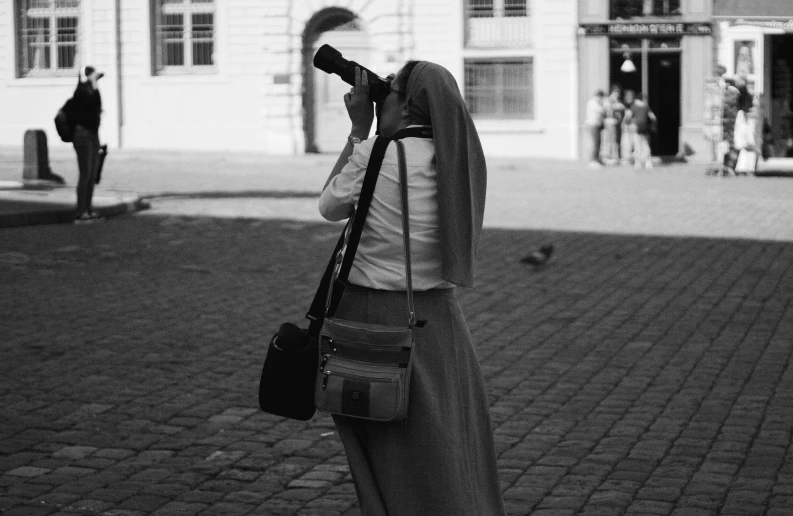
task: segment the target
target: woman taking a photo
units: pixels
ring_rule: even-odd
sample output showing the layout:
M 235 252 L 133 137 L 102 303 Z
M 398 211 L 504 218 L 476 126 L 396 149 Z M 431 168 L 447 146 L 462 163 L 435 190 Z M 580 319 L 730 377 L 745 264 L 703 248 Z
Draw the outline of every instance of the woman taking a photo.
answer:
M 410 61 L 391 79 L 391 92 L 379 106 L 379 131 L 386 138 L 407 127 L 432 126 L 433 138 L 402 138 L 406 155 L 413 285 L 417 318 L 428 321 L 423 328 L 415 328 L 414 356 L 407 419 L 399 423 L 384 423 L 339 416 L 333 417 L 346 451 L 363 516 L 428 515 L 504 515 L 504 511 L 484 381 L 467 326 L 453 287 L 472 287 L 474 260 L 482 225 L 486 188 L 486 165 L 478 135 L 451 72 L 434 63 Z M 349 279 L 350 286 L 346 289 L 334 316 L 350 320 L 384 325 L 404 325 L 406 296 L 398 158 L 395 141 L 387 148 Z M 319 201 L 320 213 L 330 221 L 348 219 L 357 202 L 375 138 L 367 139 L 375 115 L 365 70 L 356 69 L 356 84 L 344 99 L 353 126 L 348 141 L 327 181 Z

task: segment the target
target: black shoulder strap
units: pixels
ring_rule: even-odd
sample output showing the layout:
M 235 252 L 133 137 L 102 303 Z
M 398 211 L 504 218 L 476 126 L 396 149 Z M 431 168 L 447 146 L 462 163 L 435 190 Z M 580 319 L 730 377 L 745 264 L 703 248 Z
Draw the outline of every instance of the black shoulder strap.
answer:
M 364 179 L 357 207 L 348 222 L 338 241 L 335 249 L 330 259 L 311 306 L 306 316 L 311 321 L 309 331 L 319 332 L 324 318 L 327 296 L 334 270 L 338 262 L 338 257 L 343 253 L 343 259 L 338 277 L 346 282 L 357 248 L 376 184 L 387 147 L 391 140 L 383 137 L 378 136 L 373 146 Z M 330 313 L 334 312 L 343 292 L 343 288 L 334 287 Z M 349 234 L 346 249 L 344 249 L 345 237 L 349 229 Z
M 413 127 L 400 130 L 391 138 L 378 136 L 373 146 L 368 164 L 357 207 L 340 237 L 327 266 L 324 274 L 306 317 L 310 320 L 309 333 L 316 336 L 321 328 L 324 317 L 328 292 L 335 267 L 339 264 L 338 257 L 343 255 L 336 281 L 332 291 L 332 296 L 327 313 L 333 314 L 342 296 L 355 256 L 387 147 L 391 141 L 409 137 L 424 138 L 433 138 L 432 127 Z M 344 248 L 345 236 L 349 229 L 346 249 Z

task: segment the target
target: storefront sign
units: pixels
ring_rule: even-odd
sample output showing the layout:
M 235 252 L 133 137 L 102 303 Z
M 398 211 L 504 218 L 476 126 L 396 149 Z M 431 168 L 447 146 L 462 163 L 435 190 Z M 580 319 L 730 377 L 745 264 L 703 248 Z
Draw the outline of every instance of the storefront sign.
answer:
M 764 28 L 780 30 L 788 32 L 793 32 L 793 18 L 787 19 L 765 19 L 740 18 L 730 21 L 730 25 L 738 27 L 743 27 L 743 26 Z
M 586 36 L 603 36 L 654 37 L 682 36 L 688 35 L 711 36 L 713 32 L 711 24 L 707 23 L 665 23 L 622 23 L 600 24 L 583 24 L 579 26 L 579 35 Z

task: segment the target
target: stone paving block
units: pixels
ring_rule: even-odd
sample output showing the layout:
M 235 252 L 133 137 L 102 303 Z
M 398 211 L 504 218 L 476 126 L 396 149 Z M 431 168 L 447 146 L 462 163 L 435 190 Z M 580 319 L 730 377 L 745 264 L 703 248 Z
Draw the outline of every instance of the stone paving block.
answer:
M 314 510 L 325 510 L 334 511 L 337 515 L 351 508 L 352 506 L 357 504 L 357 500 L 355 496 L 339 497 L 324 496 L 322 497 L 308 502 L 303 510 L 307 512 Z
M 27 499 L 14 497 L 2 496 L 0 499 L 0 512 L 3 512 L 14 506 L 21 505 L 27 503 L 28 501 Z M 31 502 L 34 503 L 39 503 L 37 502 Z
M 712 516 L 717 513 L 714 511 L 716 510 L 699 508 L 689 507 L 675 509 L 671 514 L 673 516 Z
M 87 446 L 67 446 L 56 451 L 51 455 L 56 458 L 77 459 L 84 458 L 94 453 L 98 448 Z
M 170 500 L 164 497 L 142 494 L 136 494 L 120 502 L 118 507 L 124 509 L 139 511 L 146 513 L 151 513 L 170 502 Z
M 92 491 L 86 495 L 87 498 L 106 501 L 116 503 L 135 495 L 135 491 L 128 491 L 109 487 Z
M 637 516 L 667 516 L 674 510 L 674 504 L 669 502 L 663 502 L 651 500 L 634 500 L 624 513 Z
M 135 451 L 124 449 L 120 449 L 109 448 L 105 449 L 101 449 L 97 450 L 94 454 L 95 457 L 105 458 L 115 460 L 122 460 L 135 455 Z
M 56 474 L 75 477 L 82 477 L 96 473 L 95 469 L 81 467 L 71 466 L 69 467 L 62 467 L 57 469 L 52 473 Z
M 176 501 L 202 503 L 209 505 L 223 498 L 225 493 L 199 490 L 191 490 L 193 491 L 188 491 L 181 494 L 176 498 Z
M 272 498 L 256 508 L 255 511 L 256 514 L 264 514 L 276 516 L 285 516 L 294 514 L 302 507 L 305 505 L 305 501 L 284 499 L 282 498 Z
M 152 513 L 152 516 L 194 516 L 200 513 L 209 507 L 208 504 L 179 502 L 170 502 Z
M 51 506 L 59 508 L 67 506 L 80 499 L 80 495 L 76 495 L 64 493 L 49 493 L 33 499 L 30 503 L 34 505 L 38 504 Z
M 21 506 L 17 506 L 9 509 L 2 514 L 5 516 L 44 516 L 53 513 L 58 510 L 56 507 L 42 506 L 23 505 Z
M 206 516 L 215 516 L 240 515 L 248 514 L 255 510 L 257 506 L 256 505 L 241 503 L 219 502 L 210 506 L 199 514 Z
M 16 468 L 9 471 L 5 472 L 6 475 L 29 478 L 38 477 L 49 473 L 53 470 L 46 468 L 35 467 L 29 466 L 24 466 Z
M 110 509 L 113 508 L 113 503 L 101 500 L 82 499 L 68 505 L 65 510 L 76 512 L 95 513 L 101 513 Z
M 307 502 L 317 498 L 322 494 L 322 490 L 315 488 L 289 488 L 273 496 L 275 499 Z

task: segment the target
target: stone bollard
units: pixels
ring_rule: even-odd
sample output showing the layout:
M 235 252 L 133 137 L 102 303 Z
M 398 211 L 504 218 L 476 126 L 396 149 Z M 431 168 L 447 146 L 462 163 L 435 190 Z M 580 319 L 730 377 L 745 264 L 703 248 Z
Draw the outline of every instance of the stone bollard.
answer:
M 46 133 L 40 129 L 28 129 L 24 135 L 24 153 L 23 180 L 45 180 L 54 181 L 64 185 L 64 179 L 53 173 L 49 165 L 47 138 Z

